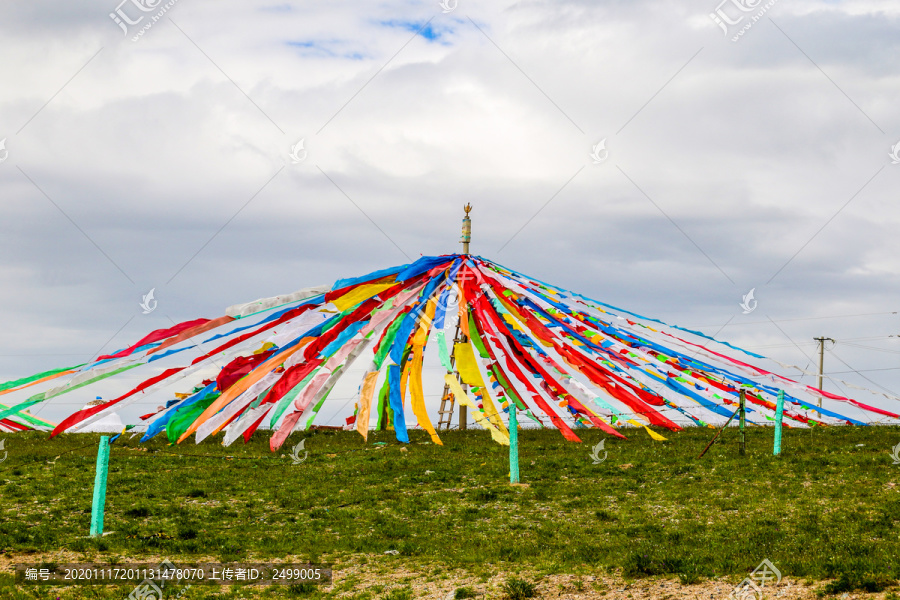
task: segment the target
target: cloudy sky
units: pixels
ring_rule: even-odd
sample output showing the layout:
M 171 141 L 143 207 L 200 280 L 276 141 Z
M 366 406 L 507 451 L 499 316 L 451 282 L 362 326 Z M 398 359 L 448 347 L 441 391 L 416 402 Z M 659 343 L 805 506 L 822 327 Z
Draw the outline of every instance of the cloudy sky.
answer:
M 220 316 L 227 306 L 360 274 L 428 255 L 457 252 L 463 204 L 473 203 L 473 252 L 544 280 L 633 311 L 705 332 L 788 363 L 814 369 L 815 336 L 827 335 L 826 372 L 857 385 L 900 393 L 900 251 L 898 191 L 900 140 L 900 5 L 889 0 L 544 1 L 239 2 L 232 0 L 73 0 L 65 3 L 23 0 L 0 4 L 0 32 L 5 48 L 0 71 L 0 307 L 0 381 L 77 363 L 133 343 L 147 332 L 188 319 Z M 142 315 L 141 297 L 154 288 L 158 310 Z M 749 315 L 739 304 L 754 289 Z M 826 390 L 852 392 L 829 380 Z

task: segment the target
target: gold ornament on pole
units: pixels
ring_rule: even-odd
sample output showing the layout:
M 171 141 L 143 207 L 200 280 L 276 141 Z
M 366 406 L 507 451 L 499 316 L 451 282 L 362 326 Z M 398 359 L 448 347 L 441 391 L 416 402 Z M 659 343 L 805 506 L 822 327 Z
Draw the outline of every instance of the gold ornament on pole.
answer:
M 468 213 L 472 210 L 472 204 L 468 203 L 464 206 L 465 216 L 462 223 L 462 234 L 461 241 L 463 245 L 463 254 L 468 255 L 469 253 L 469 245 L 471 238 L 471 220 Z

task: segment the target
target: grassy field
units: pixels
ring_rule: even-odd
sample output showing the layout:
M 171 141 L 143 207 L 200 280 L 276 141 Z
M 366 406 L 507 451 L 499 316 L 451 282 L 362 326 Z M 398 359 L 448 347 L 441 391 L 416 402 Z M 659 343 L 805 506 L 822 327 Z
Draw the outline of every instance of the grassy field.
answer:
M 607 459 L 596 465 L 589 457 L 591 446 L 608 436 L 597 430 L 581 430 L 585 444 L 566 443 L 555 430 L 521 432 L 521 487 L 508 484 L 508 449 L 492 443 L 483 430 L 443 434 L 444 447 L 433 445 L 422 431 L 412 431 L 410 445 L 396 443 L 389 432 L 372 434 L 368 446 L 356 432 L 311 432 L 291 436 L 285 449 L 305 438 L 309 459 L 295 466 L 286 454 L 270 454 L 265 436 L 226 449 L 214 442 L 168 446 L 162 440 L 140 445 L 124 436 L 111 447 L 105 530 L 113 533 L 94 540 L 87 537 L 98 435 L 64 435 L 49 442 L 45 433 L 7 436 L 8 458 L 0 464 L 0 548 L 6 563 L 38 562 L 62 550 L 72 560 L 119 563 L 166 557 L 175 562 L 282 559 L 328 563 L 376 573 L 409 568 L 438 577 L 451 570 L 486 578 L 496 571 L 524 568 L 532 579 L 547 575 L 615 573 L 626 578 L 671 577 L 685 584 L 725 576 L 737 582 L 767 557 L 786 576 L 802 580 L 838 579 L 829 591 L 888 589 L 900 575 L 900 465 L 894 465 L 889 450 L 900 441 L 900 427 L 841 428 L 785 431 L 783 456 L 772 457 L 772 429 L 749 429 L 747 456 L 739 456 L 737 431 L 730 428 L 701 460 L 696 457 L 712 436 L 712 430 L 693 429 L 667 435 L 668 442 L 654 442 L 642 431 L 628 430 L 629 441 L 606 438 Z M 322 595 L 401 599 L 409 594 L 361 586 L 355 577 L 331 588 L 190 588 L 183 598 L 205 598 L 216 592 L 227 598 L 274 598 Z M 68 587 L 63 593 L 33 586 L 14 587 L 9 570 L 0 577 L 0 598 L 125 598 L 132 587 Z

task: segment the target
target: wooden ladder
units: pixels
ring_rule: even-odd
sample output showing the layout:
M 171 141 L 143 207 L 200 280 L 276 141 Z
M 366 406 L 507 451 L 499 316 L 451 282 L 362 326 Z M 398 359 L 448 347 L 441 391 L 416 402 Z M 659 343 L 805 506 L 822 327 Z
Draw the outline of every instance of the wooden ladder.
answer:
M 443 429 L 448 430 L 450 428 L 455 406 L 455 398 L 450 389 L 449 385 L 445 383 L 445 385 L 441 400 L 437 430 Z M 468 341 L 460 336 L 460 327 L 457 325 L 454 337 L 454 345 L 459 342 Z M 455 351 L 450 354 L 450 362 L 452 367 L 455 367 Z M 467 384 L 462 384 L 463 390 L 467 391 Z M 454 375 L 458 377 L 458 371 L 454 370 Z M 465 424 L 459 428 L 466 429 Z

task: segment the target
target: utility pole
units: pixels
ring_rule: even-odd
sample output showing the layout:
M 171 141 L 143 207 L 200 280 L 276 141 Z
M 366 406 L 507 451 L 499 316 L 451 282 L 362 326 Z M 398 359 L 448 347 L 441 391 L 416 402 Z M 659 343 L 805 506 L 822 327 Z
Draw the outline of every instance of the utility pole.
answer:
M 835 341 L 831 338 L 822 337 L 818 337 L 813 339 L 819 343 L 819 359 L 817 381 L 817 388 L 821 393 L 823 384 L 824 349 L 825 345 L 825 341 Z M 818 398 L 818 407 L 822 408 L 822 397 L 821 394 Z M 817 416 L 821 419 L 821 413 L 817 412 Z

